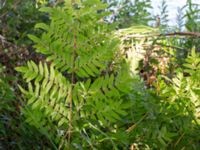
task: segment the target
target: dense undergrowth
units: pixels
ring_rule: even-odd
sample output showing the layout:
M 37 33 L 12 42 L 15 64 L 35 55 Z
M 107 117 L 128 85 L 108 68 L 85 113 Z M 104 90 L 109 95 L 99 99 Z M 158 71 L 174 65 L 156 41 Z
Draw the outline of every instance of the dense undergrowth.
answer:
M 168 35 L 169 28 L 165 23 L 158 28 L 147 27 L 149 18 L 146 9 L 150 7 L 149 3 L 136 2 L 137 6 L 123 11 L 115 16 L 114 22 L 109 22 L 110 14 L 109 10 L 118 3 L 108 3 L 109 7 L 98 0 L 87 0 L 82 2 L 69 1 L 56 3 L 44 1 L 37 1 L 37 7 L 41 7 L 40 12 L 34 7 L 33 2 L 26 1 L 21 10 L 16 2 L 13 8 L 10 1 L 1 11 L 9 14 L 4 16 L 3 23 L 9 31 L 2 30 L 3 37 L 9 37 L 7 41 L 3 38 L 0 53 L 1 60 L 0 73 L 0 149 L 72 149 L 125 150 L 129 149 L 134 150 L 153 149 L 196 150 L 200 149 L 200 72 L 199 35 L 198 8 L 189 0 L 187 4 L 189 8 L 184 16 L 186 20 L 185 27 L 188 32 L 174 32 Z M 35 15 L 32 22 L 24 22 L 22 18 L 18 24 L 26 24 L 26 27 L 13 29 L 13 23 L 10 15 L 18 14 L 17 17 L 23 18 L 22 9 L 32 8 L 25 16 Z M 134 19 L 123 26 L 123 20 L 129 20 L 132 16 Z M 30 46 L 30 38 L 34 42 L 33 47 Z M 138 18 L 145 17 L 142 23 Z M 127 12 L 132 11 L 131 15 Z

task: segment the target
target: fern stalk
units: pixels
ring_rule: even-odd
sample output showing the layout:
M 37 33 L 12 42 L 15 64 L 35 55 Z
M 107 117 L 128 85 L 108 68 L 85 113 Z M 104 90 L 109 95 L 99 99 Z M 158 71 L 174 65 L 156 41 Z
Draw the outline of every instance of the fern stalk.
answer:
M 73 109 L 73 98 L 72 100 L 73 95 L 72 95 L 75 82 L 75 64 L 76 56 L 77 40 L 76 36 L 76 31 L 74 28 L 73 37 L 74 46 L 73 44 L 74 49 L 73 52 L 73 56 L 72 56 L 73 58 L 72 63 L 73 61 L 72 67 L 71 82 L 71 87 L 69 101 L 69 127 L 67 133 L 66 131 L 66 136 L 68 133 L 68 149 L 70 149 L 70 144 L 72 133 L 72 115 L 73 111 L 72 113 Z M 72 8 L 73 6 L 73 5 L 75 2 L 75 0 L 71 0 Z
M 73 101 L 72 97 L 73 97 L 72 95 L 75 82 L 75 73 L 74 71 L 75 67 L 76 51 L 76 40 L 77 42 L 76 36 L 76 32 L 74 29 L 74 43 L 73 58 L 73 69 L 71 77 L 71 84 L 72 82 L 71 86 L 70 95 L 69 104 L 70 102 L 69 108 L 70 106 L 69 110 L 70 108 L 69 115 L 69 123 L 68 134 L 69 132 L 68 139 L 68 145 L 70 148 L 70 141 L 72 134 L 71 136 L 72 130 L 72 113 L 73 109 L 72 106 L 73 108 L 72 104 L 73 106 Z

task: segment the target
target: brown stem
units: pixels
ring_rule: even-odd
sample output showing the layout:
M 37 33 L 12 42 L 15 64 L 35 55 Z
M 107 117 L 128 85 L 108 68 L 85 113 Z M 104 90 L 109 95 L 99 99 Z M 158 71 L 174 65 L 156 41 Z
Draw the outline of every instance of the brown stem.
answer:
M 138 122 L 137 122 L 127 129 L 126 132 L 130 133 L 133 129 L 135 129 L 136 126 L 146 118 L 148 114 L 147 113 L 143 115 Z
M 66 146 L 68 150 L 70 150 L 70 146 L 72 134 L 72 130 L 73 126 L 72 126 L 73 104 L 73 90 L 75 82 L 75 62 L 76 56 L 77 40 L 76 29 L 74 28 L 73 46 L 74 50 L 73 48 L 72 61 L 72 68 L 71 81 L 71 85 L 69 93 L 69 119 L 68 117 L 69 121 L 69 126 L 67 131 L 65 135 L 64 134 L 64 138 L 59 146 L 59 150 L 61 149 L 65 139 L 66 139 L 67 135 L 68 137 L 67 142 L 67 146 Z M 71 0 L 71 1 L 72 6 L 75 2 L 75 0 Z
M 181 140 L 185 134 L 186 133 L 182 133 L 180 137 L 178 139 L 174 146 L 175 148 Z
M 69 92 L 69 117 L 68 115 L 69 119 L 68 117 L 69 121 L 69 126 L 67 131 L 60 145 L 59 146 L 59 150 L 61 149 L 64 143 L 64 141 L 68 135 L 67 143 L 68 145 L 66 146 L 68 150 L 70 150 L 70 146 L 72 134 L 72 128 L 73 128 L 72 124 L 72 120 L 73 106 L 73 90 L 75 82 L 75 71 L 74 73 L 76 54 L 76 40 L 77 42 L 76 36 L 76 32 L 74 29 L 74 46 L 73 46 L 74 48 L 72 56 L 73 57 L 72 62 L 73 63 L 72 66 L 71 82 L 71 86 Z
M 72 95 L 75 82 L 75 74 L 74 70 L 75 66 L 76 53 L 76 49 L 77 43 L 76 45 L 77 40 L 76 36 L 76 32 L 74 29 L 74 47 L 73 54 L 72 58 L 73 56 L 72 64 L 73 62 L 72 68 L 73 72 L 72 70 L 71 83 L 71 91 L 69 99 L 69 121 L 68 136 L 68 149 L 70 149 L 70 145 L 72 133 L 72 116 L 73 106 L 73 102 Z

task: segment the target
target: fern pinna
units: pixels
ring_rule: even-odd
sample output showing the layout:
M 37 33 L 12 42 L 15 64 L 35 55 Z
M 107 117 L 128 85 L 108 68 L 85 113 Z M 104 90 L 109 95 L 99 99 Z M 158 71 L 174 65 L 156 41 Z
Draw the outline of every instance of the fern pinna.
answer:
M 35 43 L 36 52 L 41 53 L 46 55 L 47 64 L 40 62 L 37 64 L 32 61 L 27 62 L 26 66 L 16 68 L 16 70 L 22 73 L 24 78 L 27 83 L 27 87 L 23 87 L 19 86 L 24 96 L 25 104 L 23 111 L 28 123 L 34 126 L 45 135 L 54 146 L 55 149 L 71 148 L 72 149 L 88 149 L 90 146 L 93 150 L 100 146 L 106 149 L 117 149 L 113 135 L 118 132 L 119 124 L 123 121 L 123 117 L 127 114 L 125 110 L 131 107 L 127 97 L 131 89 L 131 78 L 129 70 L 125 60 L 117 55 L 118 47 L 118 40 L 113 38 L 111 28 L 103 20 L 107 12 L 101 11 L 107 7 L 98 0 L 87 0 L 82 2 L 73 4 L 66 2 L 64 7 L 52 8 L 42 8 L 41 11 L 49 13 L 51 21 L 50 25 L 42 23 L 37 24 L 36 28 L 44 31 L 40 38 L 33 35 L 28 35 Z

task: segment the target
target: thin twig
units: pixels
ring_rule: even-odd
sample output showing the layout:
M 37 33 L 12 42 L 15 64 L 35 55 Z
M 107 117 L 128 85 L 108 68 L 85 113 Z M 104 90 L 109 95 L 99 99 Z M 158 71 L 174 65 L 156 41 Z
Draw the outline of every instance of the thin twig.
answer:
M 20 2 L 20 0 L 16 1 L 15 2 L 12 6 L 10 10 L 9 8 L 8 10 L 3 13 L 0 17 L 1 18 L 3 18 L 12 8 L 14 11 L 17 7 L 17 6 Z
M 182 133 L 181 136 L 180 136 L 175 144 L 175 148 L 181 140 L 185 134 L 186 133 Z
M 180 47 L 169 45 L 165 45 L 161 43 L 156 43 L 160 46 L 163 46 L 164 47 L 176 49 L 181 50 L 185 50 L 185 49 Z
M 136 123 L 134 124 L 125 131 L 128 132 L 128 133 L 132 131 L 136 126 L 146 118 L 147 114 L 146 112 L 146 114 L 142 116 L 140 120 Z
M 1 35 L 0 36 L 0 40 L 2 44 L 3 47 L 5 47 L 5 45 L 10 47 L 21 48 L 23 47 L 20 47 L 13 43 L 7 40 L 6 37 L 5 37 Z

